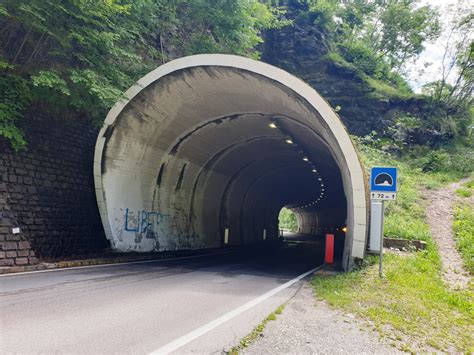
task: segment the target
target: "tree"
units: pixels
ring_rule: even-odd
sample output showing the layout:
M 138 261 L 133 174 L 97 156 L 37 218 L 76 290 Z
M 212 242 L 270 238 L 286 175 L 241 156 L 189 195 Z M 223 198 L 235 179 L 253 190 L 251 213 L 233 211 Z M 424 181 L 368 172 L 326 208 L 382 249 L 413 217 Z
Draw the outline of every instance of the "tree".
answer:
M 427 41 L 435 39 L 439 34 L 440 29 L 437 12 L 428 6 L 414 7 L 418 1 L 414 0 L 389 0 L 371 25 L 367 39 L 370 39 L 377 54 L 386 58 L 390 65 L 398 70 L 410 59 L 420 54 L 424 48 L 423 44 Z M 380 24 L 380 29 L 373 25 L 378 21 Z
M 9 140 L 14 148 L 18 149 L 25 145 L 21 132 L 17 127 L 16 122 L 32 104 L 52 112 L 60 112 L 61 116 L 90 116 L 100 123 L 106 112 L 121 96 L 124 91 L 141 76 L 165 61 L 187 54 L 212 52 L 229 53 L 258 57 L 255 46 L 262 41 L 260 31 L 278 24 L 275 12 L 257 0 L 224 1 L 212 0 L 96 0 L 3 0 L 0 10 L 0 87 L 6 92 L 0 100 L 0 135 Z
M 380 58 L 388 65 L 390 69 L 398 73 L 407 61 L 420 54 L 424 48 L 424 43 L 435 38 L 439 35 L 439 28 L 438 13 L 429 6 L 416 7 L 418 0 L 378 0 L 369 2 L 364 0 L 345 1 L 336 15 L 340 18 L 339 35 L 339 41 L 350 53 L 351 47 L 360 52 L 364 48 L 367 55 L 373 57 L 373 62 Z
M 440 78 L 433 82 L 426 84 L 423 88 L 424 93 L 431 96 L 435 102 L 442 102 L 449 107 L 458 111 L 468 111 L 473 105 L 474 69 L 474 38 L 472 33 L 472 29 L 474 24 L 474 14 L 463 15 L 466 3 L 466 1 L 461 1 L 453 11 L 453 20 L 447 23 L 445 33 L 443 40 L 443 55 L 441 63 Z

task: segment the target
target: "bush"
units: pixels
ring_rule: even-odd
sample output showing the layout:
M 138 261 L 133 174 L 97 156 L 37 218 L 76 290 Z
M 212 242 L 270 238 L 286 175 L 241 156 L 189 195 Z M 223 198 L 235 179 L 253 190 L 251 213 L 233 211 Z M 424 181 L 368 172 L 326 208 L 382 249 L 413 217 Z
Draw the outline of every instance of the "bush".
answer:
M 373 76 L 379 77 L 382 71 L 381 65 L 382 63 L 376 59 L 376 57 L 371 49 L 366 45 L 360 42 L 356 42 L 354 43 L 344 43 L 339 46 L 341 54 L 345 60 L 349 62 L 354 64 L 358 68 L 368 75 Z
M 437 172 L 446 170 L 447 163 L 449 159 L 449 155 L 445 152 L 441 151 L 429 151 L 425 157 L 421 159 L 421 167 L 423 172 Z
M 420 168 L 423 172 L 440 173 L 445 173 L 457 178 L 460 178 L 469 174 L 474 171 L 474 153 L 469 149 L 465 149 L 462 147 L 446 147 L 446 149 L 441 149 L 435 150 L 432 148 L 425 146 L 413 146 L 405 155 L 411 166 L 415 168 Z

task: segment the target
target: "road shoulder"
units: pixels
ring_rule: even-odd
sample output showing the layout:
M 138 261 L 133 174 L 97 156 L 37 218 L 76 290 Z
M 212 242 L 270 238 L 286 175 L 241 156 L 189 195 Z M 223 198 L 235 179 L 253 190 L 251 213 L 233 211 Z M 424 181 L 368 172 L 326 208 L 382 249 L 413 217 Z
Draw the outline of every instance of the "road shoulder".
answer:
M 276 320 L 268 322 L 265 328 L 256 341 L 242 351 L 243 354 L 286 353 L 356 353 L 400 353 L 400 351 L 392 347 L 381 339 L 377 332 L 368 329 L 369 325 L 367 321 L 361 320 L 350 314 L 332 309 L 324 302 L 315 300 L 313 289 L 309 283 L 305 282 L 303 286 L 287 304 L 282 314 L 278 316 Z

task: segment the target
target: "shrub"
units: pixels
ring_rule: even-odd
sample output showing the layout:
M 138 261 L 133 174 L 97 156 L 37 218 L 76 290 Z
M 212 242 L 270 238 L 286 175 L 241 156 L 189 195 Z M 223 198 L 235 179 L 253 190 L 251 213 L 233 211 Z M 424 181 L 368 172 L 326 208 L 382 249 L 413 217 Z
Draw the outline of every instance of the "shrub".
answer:
M 437 172 L 446 170 L 447 161 L 449 160 L 449 156 L 446 152 L 440 151 L 430 151 L 421 161 L 421 167 L 423 172 Z

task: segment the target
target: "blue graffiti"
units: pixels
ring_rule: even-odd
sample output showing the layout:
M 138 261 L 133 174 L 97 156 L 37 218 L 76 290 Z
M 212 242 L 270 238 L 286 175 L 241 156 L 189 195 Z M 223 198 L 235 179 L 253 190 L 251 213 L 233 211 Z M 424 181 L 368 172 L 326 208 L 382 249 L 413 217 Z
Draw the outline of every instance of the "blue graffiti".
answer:
M 125 215 L 125 219 L 124 230 L 130 232 L 141 233 L 154 232 L 155 230 L 167 215 L 165 215 L 159 212 L 142 210 L 137 211 L 136 218 L 133 217 L 135 216 L 134 212 L 130 212 L 128 208 L 126 208 Z

